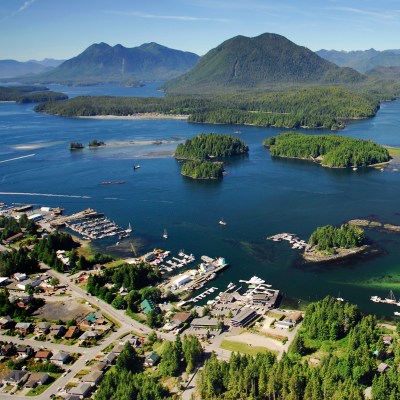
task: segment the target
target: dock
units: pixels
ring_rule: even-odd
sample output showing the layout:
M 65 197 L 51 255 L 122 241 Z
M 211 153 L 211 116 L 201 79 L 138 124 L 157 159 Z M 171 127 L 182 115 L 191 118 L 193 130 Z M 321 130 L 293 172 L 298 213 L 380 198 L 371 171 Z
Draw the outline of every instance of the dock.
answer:
M 289 233 L 281 233 L 265 238 L 268 240 L 276 241 L 280 241 L 284 240 L 290 242 L 288 243 L 292 244 L 292 249 L 296 249 L 300 250 L 306 248 L 308 245 L 306 241 L 300 239 L 297 235 Z

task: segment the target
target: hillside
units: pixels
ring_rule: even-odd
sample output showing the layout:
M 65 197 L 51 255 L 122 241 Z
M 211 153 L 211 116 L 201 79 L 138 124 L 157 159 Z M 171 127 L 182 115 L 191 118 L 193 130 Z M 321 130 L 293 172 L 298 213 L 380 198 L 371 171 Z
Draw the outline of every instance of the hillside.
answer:
M 393 80 L 393 81 L 400 82 L 400 66 L 378 66 L 366 72 L 366 75 L 373 77 L 375 77 Z
M 374 49 L 371 49 L 363 51 L 353 51 L 345 52 L 347 51 L 325 50 L 323 49 L 315 52 L 321 57 L 342 67 L 349 67 L 354 69 L 361 73 L 364 73 L 379 66 L 384 66 L 388 67 L 395 66 L 400 66 L 400 50 L 392 50 L 378 51 Z
M 41 73 L 50 69 L 48 66 L 41 65 L 36 62 L 32 61 L 26 62 L 21 62 L 14 60 L 0 60 L 0 79 L 15 77 L 26 75 Z
M 29 79 L 24 79 L 23 82 L 81 84 L 86 83 L 91 84 L 113 82 L 135 84 L 143 80 L 168 80 L 188 71 L 197 62 L 198 58 L 196 54 L 172 49 L 153 43 L 144 44 L 134 48 L 127 48 L 119 44 L 112 47 L 105 43 L 101 43 L 92 45 L 79 55 L 62 63 L 61 65 L 49 72 L 38 75 Z
M 321 84 L 348 83 L 361 82 L 366 78 L 354 70 L 347 68 L 341 68 L 321 58 L 307 48 L 297 45 L 280 35 L 270 33 L 266 33 L 254 38 L 237 36 L 226 41 L 210 51 L 200 59 L 194 68 L 187 73 L 167 83 L 164 87 L 168 92 L 181 93 L 210 93 L 218 91 L 260 89 L 276 85 L 289 84 L 300 85 L 317 83 Z

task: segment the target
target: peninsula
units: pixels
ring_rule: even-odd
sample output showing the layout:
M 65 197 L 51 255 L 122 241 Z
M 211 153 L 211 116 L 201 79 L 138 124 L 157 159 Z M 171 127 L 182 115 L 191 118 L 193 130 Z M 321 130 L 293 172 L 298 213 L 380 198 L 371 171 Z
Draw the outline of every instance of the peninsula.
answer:
M 389 162 L 390 158 L 389 151 L 382 146 L 369 140 L 355 139 L 338 135 L 309 135 L 292 132 L 288 132 L 267 139 L 263 142 L 264 146 L 268 148 L 272 156 L 308 160 L 320 163 L 323 167 L 338 168 L 359 167 L 372 166 L 376 164 L 381 164 Z

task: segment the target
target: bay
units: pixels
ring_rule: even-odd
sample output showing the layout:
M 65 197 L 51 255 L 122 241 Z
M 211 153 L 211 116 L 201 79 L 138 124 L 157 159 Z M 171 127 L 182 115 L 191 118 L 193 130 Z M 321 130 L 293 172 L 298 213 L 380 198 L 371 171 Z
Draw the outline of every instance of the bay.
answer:
M 258 275 L 290 298 L 307 301 L 318 299 L 328 294 L 343 297 L 358 304 L 362 309 L 381 315 L 392 316 L 397 307 L 372 303 L 369 299 L 371 295 L 386 296 L 391 288 L 400 297 L 400 251 L 400 236 L 368 231 L 368 235 L 384 253 L 372 258 L 335 265 L 312 266 L 302 263 L 297 253 L 286 243 L 267 241 L 265 237 L 282 232 L 293 232 L 305 240 L 317 226 L 342 223 L 350 219 L 374 215 L 384 222 L 400 224 L 400 175 L 391 168 L 383 172 L 374 169 L 332 170 L 304 161 L 272 159 L 262 144 L 263 139 L 281 133 L 282 129 L 241 126 L 195 124 L 174 120 L 108 120 L 64 118 L 34 113 L 32 105 L 1 103 L 0 108 L 0 191 L 0 201 L 64 207 L 67 214 L 92 206 L 122 226 L 133 225 L 132 238 L 116 246 L 114 239 L 95 242 L 101 250 L 124 256 L 131 254 L 130 241 L 140 253 L 161 247 L 177 253 L 181 249 L 196 255 L 223 256 L 232 265 L 210 284 L 223 290 L 228 283 Z M 246 157 L 228 160 L 227 174 L 221 182 L 195 182 L 181 176 L 179 163 L 170 156 L 178 143 L 201 132 L 214 132 L 234 135 L 239 128 L 242 133 L 237 136 L 249 145 L 250 153 Z M 370 139 L 386 145 L 400 145 L 398 130 L 400 111 L 400 102 L 383 103 L 376 117 L 363 121 L 353 122 L 341 133 L 350 137 Z M 85 94 L 161 96 L 158 82 L 142 88 L 120 88 L 112 85 L 84 88 L 50 87 L 73 96 Z M 99 149 L 70 152 L 68 148 L 71 140 L 87 144 L 93 138 L 107 143 L 134 141 L 137 145 L 111 146 Z M 394 287 L 379 287 L 379 278 L 393 276 Z M 104 181 L 126 181 L 124 185 L 99 185 Z M 167 242 L 161 237 L 165 227 L 169 235 Z M 156 140 L 170 141 L 161 145 L 151 144 Z M 221 217 L 228 223 L 225 227 L 218 224 Z M 136 164 L 142 165 L 138 171 L 131 168 Z M 315 130 L 306 133 L 317 134 L 322 132 Z

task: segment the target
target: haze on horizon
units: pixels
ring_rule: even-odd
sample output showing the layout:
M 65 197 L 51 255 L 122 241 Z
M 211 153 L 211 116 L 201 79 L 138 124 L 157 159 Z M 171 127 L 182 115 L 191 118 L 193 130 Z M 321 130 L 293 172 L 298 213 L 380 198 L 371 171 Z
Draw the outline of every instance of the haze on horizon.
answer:
M 225 40 L 238 35 L 253 37 L 268 32 L 279 34 L 298 44 L 316 51 L 322 49 L 349 50 L 362 50 L 373 48 L 380 50 L 399 48 L 400 26 L 400 5 L 397 0 L 326 0 L 322 5 L 320 0 L 310 0 L 299 6 L 298 0 L 250 0 L 245 2 L 238 0 L 150 0 L 146 2 L 134 0 L 60 0 L 4 0 L 0 5 L 0 59 L 15 59 L 21 61 L 49 58 L 67 59 L 76 56 L 93 43 L 105 42 L 111 45 L 120 44 L 126 47 L 135 47 L 152 41 L 174 49 L 189 51 L 202 55 Z

